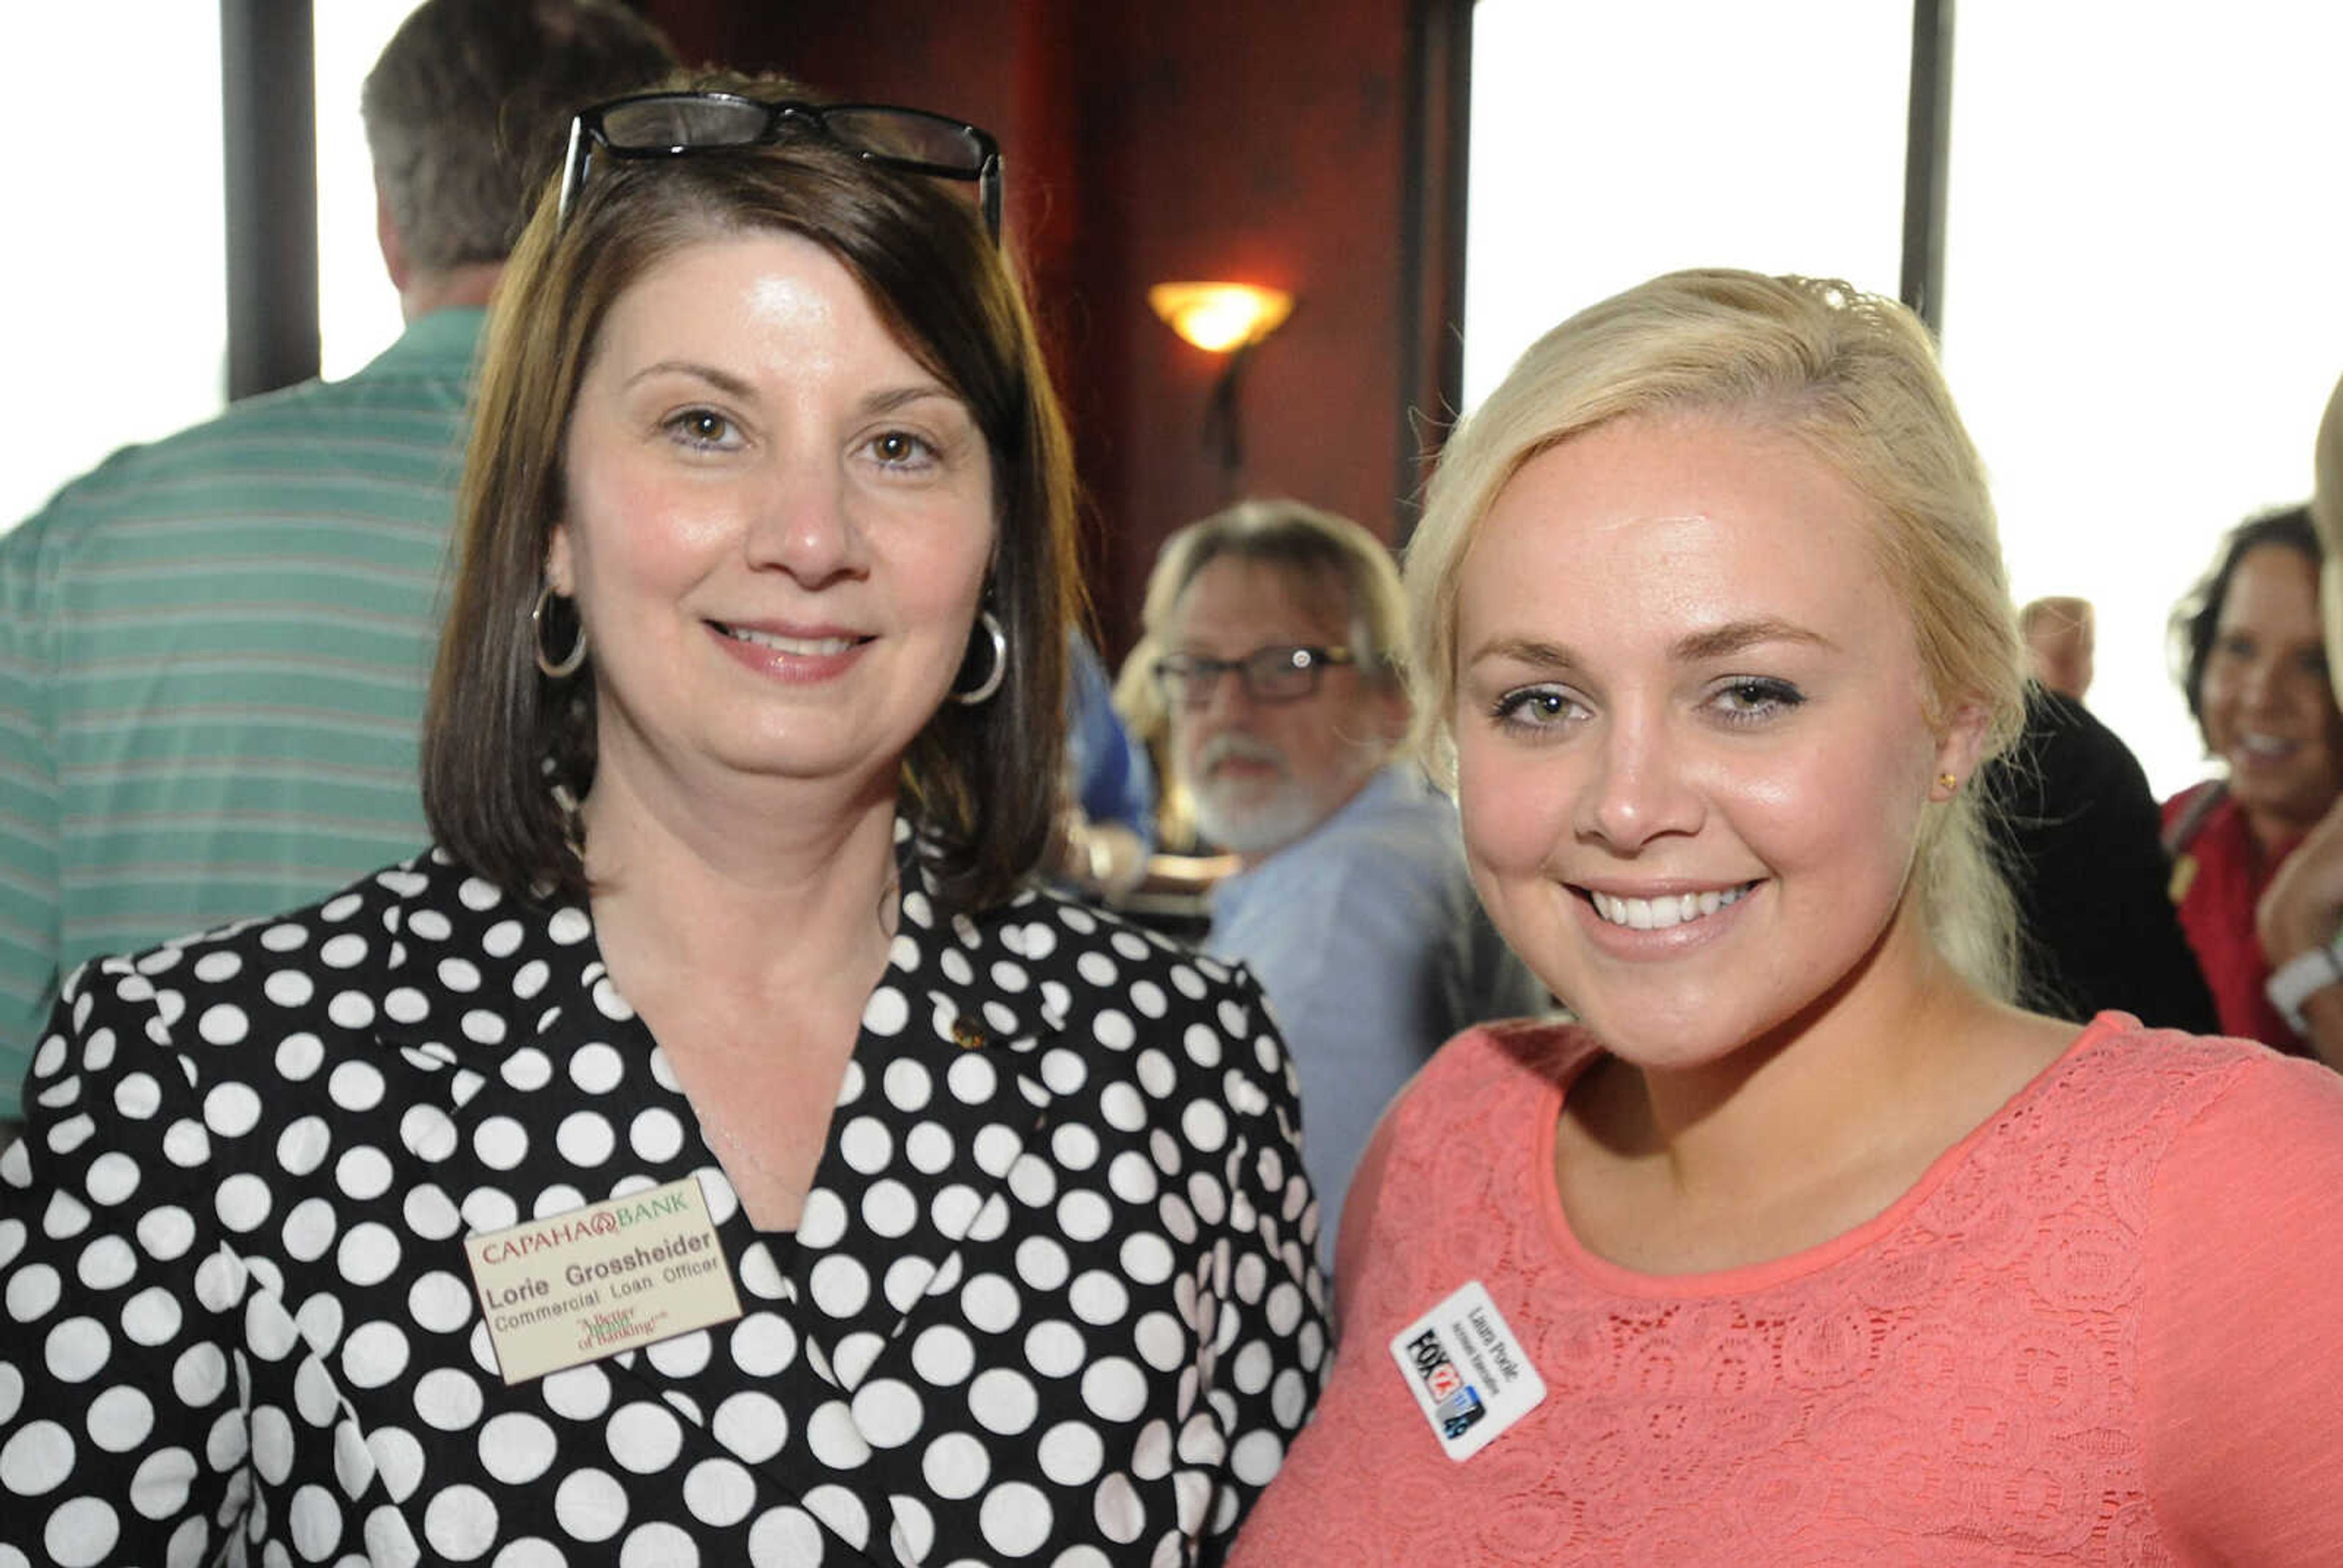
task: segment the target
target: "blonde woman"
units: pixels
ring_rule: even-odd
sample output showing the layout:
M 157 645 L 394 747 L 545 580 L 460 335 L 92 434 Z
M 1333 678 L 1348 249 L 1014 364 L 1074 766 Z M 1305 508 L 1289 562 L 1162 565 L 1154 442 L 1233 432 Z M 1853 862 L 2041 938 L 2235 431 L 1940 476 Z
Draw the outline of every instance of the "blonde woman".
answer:
M 1453 1040 L 1385 1118 L 1353 1187 L 1338 1266 L 1343 1341 L 1329 1393 L 1238 1547 L 1246 1563 L 2343 1562 L 2343 1508 L 2313 1482 L 2343 1457 L 2343 1334 L 2321 1309 L 2343 1271 L 2343 1084 L 2250 1043 L 2147 1030 L 2117 1013 L 2078 1028 L 2011 1008 L 2009 904 L 1984 855 L 1973 777 L 2017 721 L 2020 658 L 1983 475 L 1918 323 L 1899 307 L 1835 284 L 1718 271 L 1669 275 L 1595 307 L 1550 333 L 1451 441 L 1408 564 L 1422 703 L 1455 768 L 1469 861 L 1497 925 L 1583 1024 L 1490 1026 Z

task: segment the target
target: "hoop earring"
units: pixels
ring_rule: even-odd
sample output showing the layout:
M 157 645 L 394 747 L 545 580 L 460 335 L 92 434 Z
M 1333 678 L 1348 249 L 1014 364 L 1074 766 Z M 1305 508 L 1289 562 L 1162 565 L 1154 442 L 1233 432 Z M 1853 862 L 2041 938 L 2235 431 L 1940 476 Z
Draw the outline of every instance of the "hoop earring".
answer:
M 588 650 L 588 632 L 581 620 L 578 624 L 576 638 L 568 653 L 559 660 L 551 659 L 547 653 L 545 644 L 545 613 L 555 596 L 549 585 L 543 585 L 529 615 L 536 663 L 540 671 L 549 678 L 561 679 L 574 675 L 583 663 Z
M 950 693 L 950 700 L 964 706 L 975 706 L 984 703 L 996 694 L 1005 679 L 1008 662 L 1008 647 L 1004 628 L 997 617 L 990 608 L 980 611 L 979 623 L 990 640 L 991 658 L 990 668 L 985 678 L 978 686 L 964 690 L 955 686 Z

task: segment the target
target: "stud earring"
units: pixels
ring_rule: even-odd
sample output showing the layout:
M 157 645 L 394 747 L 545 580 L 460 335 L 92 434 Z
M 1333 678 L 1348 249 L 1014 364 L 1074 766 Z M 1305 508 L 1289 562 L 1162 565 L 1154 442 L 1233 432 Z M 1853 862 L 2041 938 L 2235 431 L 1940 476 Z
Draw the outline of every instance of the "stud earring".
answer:
M 1936 781 L 1939 788 L 1948 793 L 1956 791 L 1960 781 L 1956 773 L 1945 772 L 1937 775 Z

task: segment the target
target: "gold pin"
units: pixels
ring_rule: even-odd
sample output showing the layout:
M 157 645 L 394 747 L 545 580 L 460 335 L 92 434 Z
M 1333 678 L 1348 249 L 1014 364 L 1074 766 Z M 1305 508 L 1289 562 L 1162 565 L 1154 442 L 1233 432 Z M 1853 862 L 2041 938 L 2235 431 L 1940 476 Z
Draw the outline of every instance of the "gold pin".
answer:
M 989 1043 L 983 1031 L 964 1019 L 955 1019 L 950 1031 L 955 1041 L 962 1050 L 980 1050 Z

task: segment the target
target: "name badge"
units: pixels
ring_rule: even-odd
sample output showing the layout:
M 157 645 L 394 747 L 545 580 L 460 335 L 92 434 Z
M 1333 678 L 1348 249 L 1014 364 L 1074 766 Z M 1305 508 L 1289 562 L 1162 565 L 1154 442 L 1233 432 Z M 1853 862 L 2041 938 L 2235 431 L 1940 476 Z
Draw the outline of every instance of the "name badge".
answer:
M 467 1237 L 464 1244 L 501 1375 L 508 1385 L 741 1316 L 729 1268 L 696 1177 L 497 1231 Z
M 1474 1280 L 1394 1336 L 1389 1349 L 1448 1458 L 1460 1462 L 1477 1453 L 1544 1400 L 1547 1388 L 1481 1282 Z

